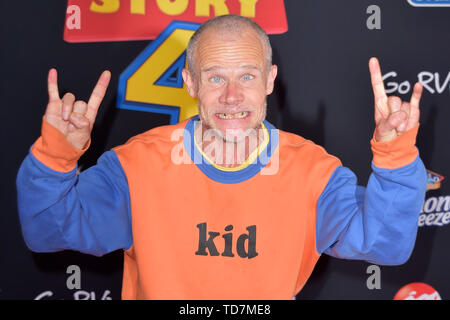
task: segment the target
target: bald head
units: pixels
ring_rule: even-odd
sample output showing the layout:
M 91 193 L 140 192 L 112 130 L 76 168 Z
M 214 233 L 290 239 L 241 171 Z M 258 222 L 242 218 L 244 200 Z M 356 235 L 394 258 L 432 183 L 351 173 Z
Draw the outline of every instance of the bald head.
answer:
M 272 93 L 277 72 L 277 65 L 272 65 L 270 44 L 266 34 L 259 26 L 250 19 L 234 15 L 227 15 L 218 17 L 208 21 L 197 30 L 189 42 L 187 53 L 188 69 L 182 69 L 182 75 L 188 92 L 191 97 L 198 99 L 199 117 L 203 128 L 219 132 L 224 141 L 233 142 L 242 140 L 250 130 L 261 128 L 266 114 L 266 96 Z
M 191 73 L 195 74 L 195 57 L 196 51 L 203 36 L 211 32 L 220 36 L 233 36 L 240 37 L 245 31 L 245 33 L 249 32 L 254 34 L 260 41 L 266 58 L 267 68 L 269 71 L 272 64 L 272 49 L 267 35 L 263 29 L 251 19 L 237 15 L 222 15 L 209 20 L 202 24 L 196 31 L 190 40 L 187 49 L 187 59 L 188 67 Z

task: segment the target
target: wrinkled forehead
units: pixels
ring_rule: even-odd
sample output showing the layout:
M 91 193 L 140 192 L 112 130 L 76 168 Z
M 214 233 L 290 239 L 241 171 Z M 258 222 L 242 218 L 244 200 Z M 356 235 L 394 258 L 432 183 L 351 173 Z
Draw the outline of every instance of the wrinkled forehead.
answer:
M 237 31 L 220 31 L 211 29 L 202 34 L 199 40 L 194 56 L 195 62 L 200 71 L 217 67 L 228 68 L 246 66 L 254 66 L 263 69 L 266 67 L 266 52 L 264 46 L 261 41 L 256 32 L 248 28 Z

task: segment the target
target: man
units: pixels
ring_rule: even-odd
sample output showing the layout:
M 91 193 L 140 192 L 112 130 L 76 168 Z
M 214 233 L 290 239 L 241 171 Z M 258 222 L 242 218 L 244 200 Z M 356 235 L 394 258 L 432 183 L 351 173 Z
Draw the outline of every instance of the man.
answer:
M 92 127 L 110 78 L 109 71 L 102 74 L 87 104 L 78 100 L 70 93 L 59 99 L 56 70 L 50 70 L 48 78 L 49 101 L 42 125 L 42 135 L 35 143 L 22 165 L 17 178 L 19 212 L 25 240 L 31 250 L 48 252 L 69 249 L 100 255 L 119 249 L 124 249 L 123 299 L 290 299 L 302 289 L 321 253 L 348 259 L 362 259 L 379 264 L 402 264 L 409 258 L 415 241 L 418 215 L 425 195 L 426 173 L 415 146 L 419 117 L 419 103 L 423 87 L 416 83 L 410 102 L 402 102 L 398 97 L 386 97 L 378 61 L 373 57 L 369 63 L 375 99 L 375 132 L 372 140 L 373 172 L 366 188 L 357 186 L 355 175 L 321 147 L 299 136 L 278 130 L 265 120 L 266 98 L 273 90 L 278 68 L 271 63 L 271 48 L 266 34 L 252 20 L 231 15 L 215 18 L 202 25 L 191 39 L 187 51 L 189 70 L 183 70 L 183 78 L 190 96 L 198 98 L 199 116 L 176 125 L 156 128 L 134 137 L 128 143 L 104 153 L 96 165 L 76 175 L 76 162 L 89 145 Z

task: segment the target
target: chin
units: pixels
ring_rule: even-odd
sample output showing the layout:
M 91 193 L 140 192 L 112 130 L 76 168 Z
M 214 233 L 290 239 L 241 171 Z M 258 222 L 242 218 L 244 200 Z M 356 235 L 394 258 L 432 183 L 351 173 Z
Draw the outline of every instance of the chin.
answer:
M 246 137 L 250 137 L 255 136 L 256 138 L 256 130 L 252 128 L 234 128 L 232 129 L 226 129 L 225 132 L 221 130 L 216 130 L 221 133 L 220 134 L 222 139 L 227 142 L 232 142 L 236 143 L 244 141 Z

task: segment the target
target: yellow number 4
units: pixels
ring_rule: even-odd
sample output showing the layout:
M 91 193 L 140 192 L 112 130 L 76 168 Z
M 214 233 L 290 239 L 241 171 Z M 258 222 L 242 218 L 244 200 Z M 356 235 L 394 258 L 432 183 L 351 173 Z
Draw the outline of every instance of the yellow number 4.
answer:
M 173 21 L 120 75 L 119 82 L 117 107 L 123 109 L 166 114 L 170 115 L 170 124 L 174 124 L 191 117 L 198 113 L 197 100 L 189 96 L 182 79 L 181 72 L 186 65 L 186 49 L 189 40 L 200 24 L 187 22 Z

